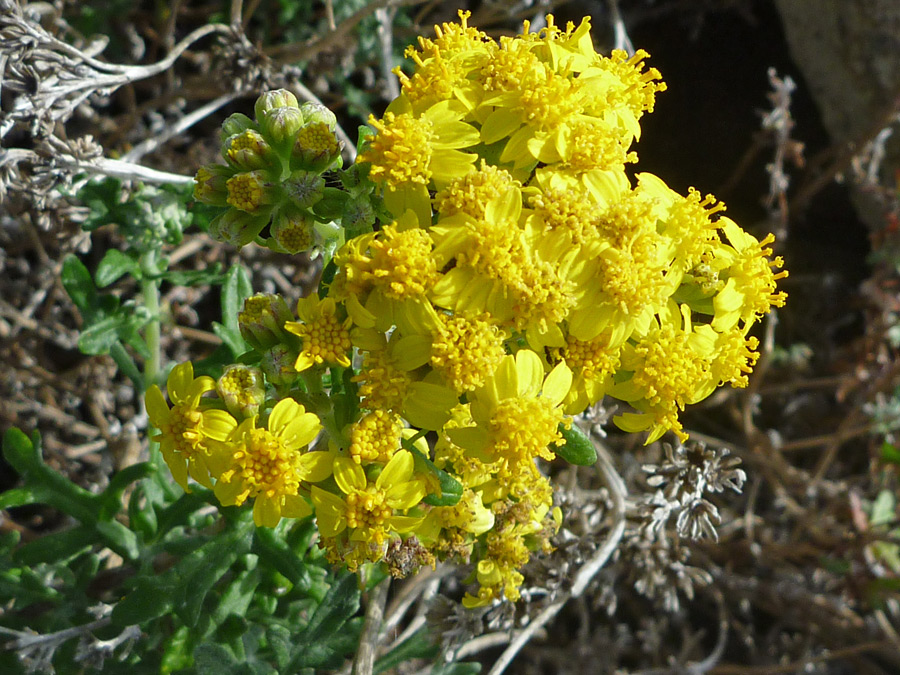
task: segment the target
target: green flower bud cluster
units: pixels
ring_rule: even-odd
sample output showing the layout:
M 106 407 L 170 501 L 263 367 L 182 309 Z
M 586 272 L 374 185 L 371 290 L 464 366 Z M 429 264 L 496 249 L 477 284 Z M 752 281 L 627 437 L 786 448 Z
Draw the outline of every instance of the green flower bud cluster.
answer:
M 242 113 L 232 114 L 222 125 L 221 155 L 227 164 L 212 164 L 201 167 L 195 177 L 194 197 L 199 201 L 226 209 L 210 223 L 210 234 L 216 239 L 238 247 L 255 242 L 282 253 L 298 253 L 309 250 L 317 243 L 317 224 L 328 224 L 332 219 L 329 214 L 318 212 L 315 207 L 323 198 L 326 189 L 323 173 L 340 168 L 342 144 L 335 134 L 337 120 L 332 112 L 320 104 L 305 102 L 300 104 L 291 92 L 280 89 L 264 93 L 255 103 L 255 121 Z

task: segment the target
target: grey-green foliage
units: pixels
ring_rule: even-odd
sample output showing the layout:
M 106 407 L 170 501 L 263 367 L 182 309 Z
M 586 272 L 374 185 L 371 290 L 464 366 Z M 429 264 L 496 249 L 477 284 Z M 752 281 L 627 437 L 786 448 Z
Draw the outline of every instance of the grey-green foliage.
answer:
M 29 655 L 32 672 L 82 673 L 84 661 L 75 656 L 101 652 L 103 644 L 137 625 L 141 636 L 104 655 L 102 673 L 209 672 L 210 656 L 223 655 L 218 672 L 248 673 L 297 672 L 304 668 L 336 667 L 355 651 L 360 627 L 358 582 L 353 574 L 337 579 L 312 541 L 314 529 L 310 521 L 285 521 L 276 529 L 255 528 L 249 509 L 223 509 L 223 515 L 211 515 L 212 494 L 200 487 L 184 495 L 153 462 L 139 463 L 116 474 L 102 493 L 94 494 L 79 487 L 43 463 L 39 437 L 13 429 L 4 434 L 3 457 L 21 477 L 22 485 L 0 495 L 0 508 L 53 507 L 71 519 L 62 529 L 22 544 L 14 531 L 0 539 L 0 602 L 5 608 L 0 625 L 9 631 L 47 636 L 44 651 L 10 650 L 0 653 L 0 671 L 23 672 L 27 664 L 16 657 Z M 55 643 L 52 634 L 65 629 L 71 638 Z M 93 626 L 81 635 L 71 628 Z M 109 564 L 119 556 L 121 564 Z

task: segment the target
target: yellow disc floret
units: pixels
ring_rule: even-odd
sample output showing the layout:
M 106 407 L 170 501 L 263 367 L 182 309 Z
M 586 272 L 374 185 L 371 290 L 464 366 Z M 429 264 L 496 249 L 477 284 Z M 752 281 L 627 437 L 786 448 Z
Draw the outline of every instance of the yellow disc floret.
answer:
M 385 183 L 392 187 L 398 187 L 409 183 L 428 184 L 432 174 L 429 166 L 431 161 L 432 140 L 434 136 L 433 125 L 427 118 L 417 118 L 407 112 L 396 115 L 392 112 L 386 112 L 382 121 L 370 115 L 369 123 L 377 132 L 368 150 L 359 157 L 357 162 L 371 162 L 370 175 L 373 181 Z
M 236 174 L 225 183 L 228 192 L 227 203 L 238 209 L 249 213 L 253 213 L 259 210 L 260 206 L 267 202 L 266 187 L 266 182 L 261 171 L 252 171 Z
M 403 428 L 399 418 L 384 410 L 378 409 L 367 414 L 353 425 L 350 433 L 351 439 L 349 450 L 350 456 L 359 464 L 367 464 L 373 462 L 386 464 L 400 447 L 401 432 Z

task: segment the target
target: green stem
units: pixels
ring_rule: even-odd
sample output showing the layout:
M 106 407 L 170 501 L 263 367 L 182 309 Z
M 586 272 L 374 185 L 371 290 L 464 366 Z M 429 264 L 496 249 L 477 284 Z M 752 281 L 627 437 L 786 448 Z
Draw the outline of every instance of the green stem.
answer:
M 159 280 L 145 278 L 142 282 L 142 292 L 144 304 L 152 318 L 145 328 L 145 341 L 150 355 L 144 363 L 144 382 L 145 390 L 156 383 L 159 376 L 161 365 L 160 340 L 161 334 L 159 296 Z

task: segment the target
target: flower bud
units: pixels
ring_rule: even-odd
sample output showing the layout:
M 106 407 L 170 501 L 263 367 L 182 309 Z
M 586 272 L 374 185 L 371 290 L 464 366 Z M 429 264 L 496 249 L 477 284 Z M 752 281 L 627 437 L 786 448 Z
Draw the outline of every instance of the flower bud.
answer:
M 292 207 L 287 207 L 279 210 L 274 217 L 271 229 L 272 238 L 270 248 L 282 253 L 294 254 L 309 250 L 314 245 L 314 229 L 315 219 L 306 212 Z
M 279 89 L 266 92 L 259 97 L 256 102 L 254 108 L 257 121 L 261 122 L 265 112 L 277 108 L 285 107 L 294 108 L 298 108 L 298 101 L 294 94 L 285 89 Z
M 256 294 L 246 299 L 242 310 L 238 316 L 238 323 L 241 334 L 248 343 L 257 350 L 264 351 L 280 343 L 294 343 L 297 339 L 284 330 L 284 324 L 294 318 L 283 297 L 276 294 Z
M 278 161 L 270 145 L 260 133 L 252 129 L 248 129 L 241 133 L 229 137 L 223 144 L 223 155 L 229 163 L 237 168 L 246 171 L 267 168 L 273 164 L 278 165 Z
M 236 417 L 250 417 L 258 414 L 259 408 L 265 400 L 265 384 L 262 369 L 243 365 L 229 365 L 216 383 L 217 392 L 229 411 Z
M 299 107 L 307 123 L 320 123 L 325 125 L 330 131 L 334 131 L 337 126 L 337 119 L 334 113 L 327 107 L 319 103 L 307 101 L 300 105 Z
M 344 206 L 343 212 L 341 218 L 341 225 L 346 231 L 346 235 L 347 241 L 362 234 L 372 231 L 376 218 L 375 212 L 368 195 L 363 195 L 354 199 L 349 199 Z
M 311 207 L 323 198 L 325 181 L 321 176 L 316 173 L 304 171 L 294 171 L 288 180 L 284 181 L 282 185 L 285 193 L 299 209 L 306 209 Z
M 260 366 L 264 373 L 268 382 L 276 386 L 283 386 L 291 384 L 297 378 L 298 374 L 294 367 L 299 351 L 282 344 L 278 344 L 263 353 Z
M 241 113 L 234 113 L 223 122 L 221 129 L 223 138 L 227 138 L 234 135 L 242 133 L 249 129 L 256 130 L 256 124 L 247 116 Z
M 209 234 L 213 239 L 239 248 L 253 241 L 269 221 L 269 213 L 254 215 L 233 209 L 229 210 L 213 219 L 209 227 Z
M 232 173 L 231 169 L 223 165 L 211 164 L 199 168 L 194 178 L 195 184 L 193 194 L 194 198 L 203 203 L 223 207 L 228 207 L 226 182 Z
M 263 205 L 273 204 L 275 198 L 273 184 L 267 180 L 263 171 L 256 170 L 237 174 L 226 181 L 227 194 L 227 203 L 235 208 L 248 213 L 258 213 Z
M 288 107 L 279 107 L 265 111 L 259 121 L 260 127 L 275 147 L 286 152 L 290 147 L 298 131 L 302 128 L 304 121 L 303 115 L 298 108 Z
M 319 172 L 328 170 L 339 158 L 344 144 L 338 140 L 335 134 L 324 122 L 308 122 L 298 132 L 291 151 L 291 168 Z

